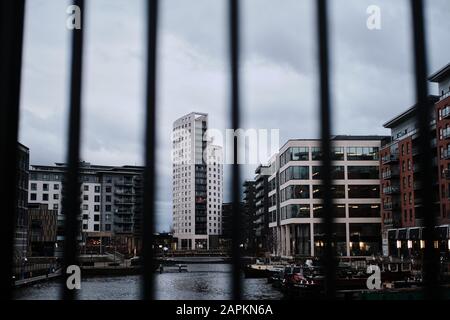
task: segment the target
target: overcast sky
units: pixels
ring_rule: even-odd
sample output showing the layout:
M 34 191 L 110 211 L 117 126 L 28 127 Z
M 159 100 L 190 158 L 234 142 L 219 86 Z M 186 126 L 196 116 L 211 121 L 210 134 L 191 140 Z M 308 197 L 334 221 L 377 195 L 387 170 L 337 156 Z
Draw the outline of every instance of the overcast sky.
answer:
M 390 134 L 381 125 L 413 104 L 414 98 L 409 0 L 335 0 L 330 2 L 331 46 L 332 50 L 333 132 L 337 134 Z M 317 74 L 314 0 L 242 0 L 242 106 L 244 114 L 243 128 L 280 129 L 280 144 L 291 138 L 314 138 L 318 136 Z M 145 67 L 144 0 L 88 0 L 85 21 L 86 38 L 84 76 L 82 159 L 92 163 L 106 165 L 141 165 L 143 157 L 143 130 L 145 83 Z M 172 218 L 171 205 L 171 188 L 170 135 L 173 121 L 192 111 L 209 112 L 210 128 L 229 128 L 226 8 L 226 0 L 161 0 L 158 79 L 158 205 L 157 214 L 159 230 L 169 230 Z M 51 164 L 65 160 L 67 124 L 69 47 L 70 33 L 66 28 L 68 2 L 49 0 L 27 1 L 20 134 L 20 141 L 30 148 L 31 164 Z M 429 53 L 429 71 L 433 72 L 450 61 L 450 19 L 450 0 L 428 0 L 426 13 Z M 378 5 L 381 10 L 381 30 L 369 30 L 366 26 L 368 5 Z M 244 178 L 253 178 L 254 166 L 243 166 Z M 227 190 L 225 200 L 229 199 Z

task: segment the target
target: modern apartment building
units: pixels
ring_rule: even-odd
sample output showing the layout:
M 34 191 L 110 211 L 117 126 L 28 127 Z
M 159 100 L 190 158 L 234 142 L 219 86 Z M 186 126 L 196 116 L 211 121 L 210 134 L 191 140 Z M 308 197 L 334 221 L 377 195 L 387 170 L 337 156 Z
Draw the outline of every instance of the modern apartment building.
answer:
M 436 125 L 438 156 L 438 165 L 439 171 L 438 178 L 439 182 L 440 206 L 440 223 L 445 224 L 450 224 L 450 63 L 429 77 L 429 81 L 437 84 L 439 95 L 435 104 L 436 120 Z
M 174 237 L 178 239 L 178 249 L 210 249 L 218 246 L 218 241 L 222 228 L 223 177 L 222 147 L 213 145 L 211 140 L 206 137 L 206 133 L 208 126 L 208 114 L 194 112 L 177 119 L 173 125 L 173 219 Z
M 83 161 L 80 165 L 80 182 L 81 218 L 80 216 L 82 241 L 87 247 L 90 241 L 102 241 L 107 245 L 112 237 L 118 250 L 129 252 L 140 249 L 140 229 L 142 210 L 142 176 L 143 168 L 135 166 L 119 166 L 121 167 L 94 165 Z M 57 211 L 58 222 L 57 247 L 61 248 L 61 242 L 64 238 L 63 231 L 64 212 L 62 210 L 62 200 L 65 195 L 64 184 L 64 176 L 67 169 L 66 164 L 58 163 L 53 166 L 45 166 L 33 165 L 30 171 L 29 192 L 29 203 L 37 203 L 46 204 L 50 210 Z
M 450 215 L 449 211 L 450 205 L 450 88 L 450 63 L 442 68 L 429 77 L 429 81 L 437 84 L 439 96 L 429 96 L 430 112 L 430 127 L 432 138 L 431 142 L 434 172 L 433 176 L 434 186 L 432 191 L 434 195 L 434 206 L 432 212 L 424 212 L 421 197 L 424 188 L 419 184 L 420 168 L 416 162 L 419 155 L 418 144 L 418 127 L 414 117 L 417 111 L 415 106 L 407 110 L 384 125 L 391 130 L 392 142 L 384 146 L 381 151 L 383 214 L 382 212 L 384 255 L 409 257 L 421 255 L 425 244 L 422 234 L 423 228 L 423 218 L 425 214 L 435 214 L 437 218 L 437 234 L 439 238 L 435 240 L 435 248 L 444 254 L 448 254 L 450 246 Z
M 385 123 L 383 126 L 391 130 L 391 141 L 383 146 L 380 151 L 381 185 L 382 211 L 382 221 L 383 251 L 384 255 L 389 255 L 388 244 L 388 230 L 395 228 L 401 228 L 422 226 L 423 222 L 422 199 L 421 195 L 422 191 L 422 187 L 417 180 L 417 176 L 420 175 L 420 168 L 417 157 L 419 156 L 418 141 L 418 123 L 416 122 L 417 106 L 413 106 L 406 111 Z M 431 142 L 433 157 L 433 164 L 436 169 L 434 179 L 436 183 L 433 191 L 435 195 L 435 211 L 438 210 L 439 191 L 437 183 L 437 178 L 438 172 L 437 168 L 436 129 L 436 118 L 434 108 L 434 104 L 438 98 L 434 96 L 430 96 L 430 130 L 433 138 Z
M 28 248 L 28 223 L 29 225 L 28 216 L 28 190 L 29 168 L 29 149 L 25 146 L 19 143 L 18 144 L 18 160 L 16 169 L 17 171 L 16 196 L 16 212 L 15 221 L 16 225 L 15 229 L 14 248 L 14 255 L 16 260 L 25 258 L 28 254 L 27 250 Z
M 318 256 L 322 254 L 324 246 L 323 203 L 323 188 L 321 184 L 321 165 L 322 153 L 319 140 L 307 140 L 300 139 L 288 141 L 280 150 L 279 154 L 270 163 L 268 172 L 269 178 L 270 227 L 274 238 L 273 254 L 284 256 Z M 335 222 L 336 253 L 341 256 L 366 256 L 381 253 L 381 210 L 379 168 L 379 151 L 382 141 L 388 137 L 382 136 L 335 136 L 331 139 L 333 144 L 332 153 L 333 165 L 332 169 Z

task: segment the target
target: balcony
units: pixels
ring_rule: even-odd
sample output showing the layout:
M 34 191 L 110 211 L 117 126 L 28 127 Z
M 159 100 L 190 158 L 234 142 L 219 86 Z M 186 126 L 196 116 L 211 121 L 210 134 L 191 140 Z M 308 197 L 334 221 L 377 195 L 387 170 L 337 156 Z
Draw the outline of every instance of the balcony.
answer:
M 399 171 L 397 170 L 388 170 L 390 171 L 383 172 L 382 175 L 382 179 L 387 180 L 393 179 L 397 177 L 399 177 Z
M 397 202 L 385 202 L 383 205 L 383 209 L 387 211 L 390 211 L 395 210 L 399 208 L 399 203 Z
M 448 149 L 444 149 L 441 156 L 442 158 L 442 159 L 446 160 L 450 160 L 450 150 Z
M 443 130 L 442 133 L 442 139 L 450 139 L 450 128 L 447 128 Z
M 131 196 L 135 194 L 132 191 L 126 190 L 115 189 L 114 192 L 114 194 L 121 196 Z
M 129 218 L 115 218 L 114 221 L 115 224 L 131 224 L 133 223 L 133 219 Z
M 383 189 L 383 193 L 387 195 L 396 194 L 398 194 L 400 191 L 400 187 L 398 186 L 389 186 L 384 188 Z
M 387 164 L 391 163 L 398 162 L 399 158 L 399 157 L 398 153 L 394 153 L 392 154 L 387 155 L 383 157 L 382 158 L 382 164 Z
M 132 215 L 133 213 L 133 212 L 130 208 L 129 210 L 127 209 L 116 209 L 114 212 L 119 215 Z
M 133 182 L 131 181 L 117 181 L 113 184 L 116 186 L 127 187 L 131 187 L 133 186 Z
M 450 106 L 446 106 L 446 107 L 442 109 L 441 114 L 441 118 L 444 119 L 449 119 L 450 117 Z M 445 98 L 450 96 L 450 91 L 449 91 L 441 97 L 441 100 L 445 99 Z
M 448 169 L 444 169 L 442 173 L 442 177 L 443 179 L 450 180 L 450 170 Z

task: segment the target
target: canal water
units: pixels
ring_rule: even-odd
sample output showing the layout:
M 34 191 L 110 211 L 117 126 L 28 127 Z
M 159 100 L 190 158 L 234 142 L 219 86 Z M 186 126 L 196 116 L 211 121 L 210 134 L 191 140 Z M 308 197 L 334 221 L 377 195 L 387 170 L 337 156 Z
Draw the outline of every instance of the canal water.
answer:
M 188 272 L 178 273 L 156 273 L 155 277 L 158 299 L 167 300 L 225 300 L 231 298 L 231 264 L 187 264 Z M 139 299 L 140 288 L 139 284 L 140 276 L 122 276 L 120 277 L 87 277 L 82 279 L 81 289 L 79 293 L 79 299 L 88 300 L 130 300 Z M 53 300 L 59 298 L 60 286 L 60 281 L 50 281 L 23 288 L 16 289 L 16 299 L 25 300 Z M 267 279 L 243 279 L 244 288 L 243 297 L 249 300 L 277 300 L 282 298 L 282 294 L 267 283 Z

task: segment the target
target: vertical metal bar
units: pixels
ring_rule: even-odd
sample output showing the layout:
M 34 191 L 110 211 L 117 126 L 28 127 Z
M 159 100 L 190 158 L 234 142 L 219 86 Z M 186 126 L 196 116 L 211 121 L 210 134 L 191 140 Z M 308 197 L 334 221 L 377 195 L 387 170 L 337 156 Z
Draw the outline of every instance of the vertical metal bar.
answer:
M 233 206 L 232 215 L 232 260 L 233 264 L 232 281 L 232 289 L 233 299 L 237 300 L 241 299 L 242 286 L 241 281 L 241 270 L 242 272 L 240 249 L 241 238 L 240 231 L 240 222 L 241 218 L 240 213 L 240 192 L 241 188 L 240 183 L 240 169 L 238 163 L 238 152 L 237 137 L 234 135 L 233 151 L 232 180 L 231 189 Z M 239 13 L 239 7 L 238 0 L 229 0 L 229 35 L 231 79 L 230 87 L 231 89 L 231 123 L 233 131 L 239 129 L 240 125 L 240 116 L 239 77 Z
M 413 31 L 415 82 L 417 105 L 417 119 L 419 126 L 419 149 L 420 153 L 419 162 L 421 169 L 419 176 L 419 182 L 423 186 L 423 211 L 425 228 L 424 229 L 425 248 L 423 266 L 423 278 L 425 285 L 425 294 L 428 299 L 434 299 L 439 297 L 438 281 L 440 266 L 438 253 L 434 248 L 433 240 L 435 239 L 436 212 L 433 207 L 433 172 L 430 123 L 431 119 L 430 114 L 431 108 L 430 101 L 428 97 L 428 83 L 427 79 L 428 75 L 427 66 L 426 43 L 423 0 L 411 0 Z
M 319 49 L 320 91 L 320 110 L 321 132 L 322 166 L 323 174 L 322 183 L 324 190 L 324 197 L 323 201 L 324 213 L 324 217 L 323 221 L 325 230 L 325 248 L 323 257 L 325 269 L 325 293 L 327 298 L 331 299 L 335 298 L 335 250 L 333 244 L 333 221 L 334 217 L 332 196 L 331 161 L 331 142 L 330 138 L 331 132 L 331 116 L 330 97 L 329 74 L 329 64 L 328 41 L 327 0 L 317 0 L 317 26 Z
M 71 290 L 67 287 L 66 282 L 69 275 L 65 272 L 70 265 L 78 265 L 78 237 L 80 233 L 80 224 L 79 220 L 80 212 L 80 187 L 79 178 L 80 140 L 81 114 L 82 84 L 83 41 L 84 11 L 84 0 L 74 0 L 72 4 L 80 8 L 81 28 L 72 30 L 71 67 L 70 92 L 69 113 L 68 143 L 67 156 L 67 171 L 65 175 L 65 185 L 66 193 L 63 198 L 62 207 L 65 218 L 64 223 L 64 249 L 63 270 L 62 297 L 66 300 L 72 300 L 76 299 L 76 290 Z
M 14 253 L 15 218 L 17 214 L 17 183 L 18 145 L 17 141 L 18 137 L 21 77 L 25 0 L 2 0 L 0 6 L 0 22 L 1 26 L 0 33 L 1 48 L 0 53 L 0 134 L 0 148 L 2 155 L 2 165 L 0 198 L 4 208 L 3 221 L 0 225 L 0 241 L 5 249 L 2 258 L 0 273 L 0 299 L 5 300 L 12 298 L 12 273 Z
M 155 154 L 156 146 L 156 94 L 157 62 L 157 38 L 158 16 L 158 0 L 148 0 L 147 5 L 147 83 L 145 130 L 145 167 L 143 176 L 144 180 L 143 221 L 143 226 L 142 230 L 143 238 L 143 281 L 142 292 L 143 298 L 147 300 L 154 299 L 154 283 L 153 272 L 155 263 L 152 249 L 154 232 L 155 198 L 156 173 L 155 168 L 156 158 Z

